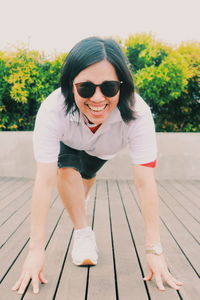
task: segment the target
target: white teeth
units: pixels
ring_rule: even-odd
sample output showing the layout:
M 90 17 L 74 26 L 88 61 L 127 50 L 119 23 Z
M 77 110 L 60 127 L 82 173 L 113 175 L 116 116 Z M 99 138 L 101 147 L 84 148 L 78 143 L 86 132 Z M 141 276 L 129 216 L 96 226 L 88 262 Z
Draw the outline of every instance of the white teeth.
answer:
M 97 107 L 95 107 L 88 105 L 89 108 L 94 111 L 101 111 L 105 109 L 106 105 Z

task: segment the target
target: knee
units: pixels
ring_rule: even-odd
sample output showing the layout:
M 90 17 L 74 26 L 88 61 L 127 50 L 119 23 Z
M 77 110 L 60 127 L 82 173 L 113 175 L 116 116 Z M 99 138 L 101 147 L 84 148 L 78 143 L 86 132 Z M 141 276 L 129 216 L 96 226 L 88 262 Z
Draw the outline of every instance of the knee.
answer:
M 70 167 L 66 167 L 62 168 L 59 168 L 57 173 L 58 177 L 58 180 L 70 180 L 77 179 L 77 176 L 80 177 L 80 173 L 75 169 Z

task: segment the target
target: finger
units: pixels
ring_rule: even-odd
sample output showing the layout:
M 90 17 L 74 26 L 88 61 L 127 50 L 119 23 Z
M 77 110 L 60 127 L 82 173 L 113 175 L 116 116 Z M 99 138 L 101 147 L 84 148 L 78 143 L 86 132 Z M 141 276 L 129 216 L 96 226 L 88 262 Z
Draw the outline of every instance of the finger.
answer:
M 171 277 L 176 284 L 179 285 L 183 285 L 183 282 L 179 281 L 176 279 L 171 275 Z
M 42 284 L 43 283 L 48 283 L 48 282 L 45 278 L 43 272 L 40 272 L 39 274 L 39 278 Z
M 153 273 L 151 270 L 148 275 L 143 278 L 143 280 L 147 280 L 147 281 L 152 279 Z
M 176 286 L 176 284 L 173 280 L 171 276 L 164 274 L 166 275 L 163 275 L 164 280 L 166 281 L 169 286 L 177 290 L 180 288 L 177 284 Z
M 19 294 L 23 294 L 26 287 L 27 286 L 30 279 L 30 276 L 28 275 L 26 275 L 22 281 L 22 282 L 19 288 L 18 292 Z
M 19 278 L 15 283 L 11 289 L 11 290 L 16 291 L 14 290 L 18 290 L 19 286 L 20 286 L 22 281 L 24 277 L 24 271 Z
M 22 280 L 18 280 L 11 289 L 14 290 L 12 291 L 18 290 L 18 289 L 21 284 Z
M 155 278 L 157 286 L 158 286 L 159 290 L 163 291 L 166 290 L 163 285 L 163 284 L 160 274 L 155 274 Z
M 36 294 L 39 293 L 39 284 L 37 276 L 33 276 L 32 280 L 33 292 L 34 293 Z

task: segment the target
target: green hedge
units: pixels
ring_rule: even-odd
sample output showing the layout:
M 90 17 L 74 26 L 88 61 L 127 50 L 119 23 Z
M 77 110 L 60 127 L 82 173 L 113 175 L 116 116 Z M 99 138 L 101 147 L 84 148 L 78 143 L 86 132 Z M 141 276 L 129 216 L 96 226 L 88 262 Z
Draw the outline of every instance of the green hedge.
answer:
M 18 49 L 12 53 L 6 53 L 0 52 L 0 110 L 1 114 L 0 125 L 0 130 L 33 130 L 35 118 L 37 112 L 40 104 L 49 94 L 59 86 L 59 80 L 61 67 L 66 56 L 66 54 L 62 54 L 53 59 L 49 60 L 46 58 L 44 54 L 37 51 L 29 51 L 26 49 Z
M 195 132 L 200 132 L 200 90 L 199 86 L 200 58 L 200 43 L 182 43 L 178 48 L 173 48 L 166 45 L 153 39 L 151 35 L 139 34 L 134 36 L 130 36 L 126 41 L 124 46 L 124 50 L 129 60 L 134 80 L 137 88 L 140 94 L 151 107 L 154 117 L 157 131 Z
M 156 131 L 196 132 L 200 132 L 200 105 L 199 101 L 200 97 L 199 81 L 200 61 L 200 43 L 194 42 L 181 44 L 179 47 L 174 48 L 156 40 L 151 35 L 143 34 L 138 34 L 130 37 L 122 44 L 123 50 L 128 59 L 136 88 L 140 94 L 150 106 L 152 110 L 156 126 Z M 47 59 L 44 54 L 37 51 L 29 51 L 26 49 L 17 49 L 13 52 L 0 52 L 0 130 L 32 130 L 34 125 L 35 117 L 40 104 L 49 94 L 59 86 L 59 81 L 61 66 L 67 54 L 63 53 L 51 59 Z

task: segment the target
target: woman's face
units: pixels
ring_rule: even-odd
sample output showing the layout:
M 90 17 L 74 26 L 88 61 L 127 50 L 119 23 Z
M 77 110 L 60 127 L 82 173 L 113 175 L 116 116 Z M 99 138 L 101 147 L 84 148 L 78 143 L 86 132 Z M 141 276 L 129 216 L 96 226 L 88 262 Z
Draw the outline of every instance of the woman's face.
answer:
M 116 95 L 112 97 L 105 97 L 101 91 L 99 86 L 97 86 L 94 94 L 89 98 L 82 98 L 78 93 L 77 88 L 75 85 L 76 83 L 85 82 L 91 82 L 95 84 L 100 84 L 105 81 L 117 81 L 119 80 L 116 74 L 114 67 L 108 61 L 104 60 L 90 66 L 79 73 L 74 79 L 73 91 L 76 104 L 79 109 L 87 118 L 90 122 L 96 124 L 100 124 L 104 122 L 117 105 L 119 100 L 119 95 L 120 91 L 118 91 Z

